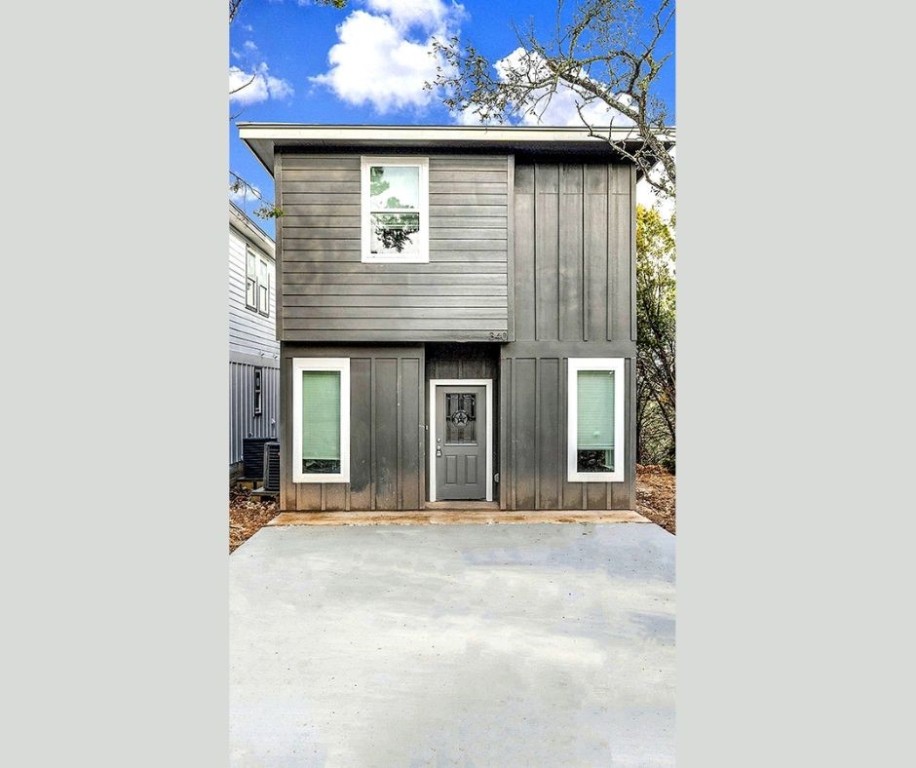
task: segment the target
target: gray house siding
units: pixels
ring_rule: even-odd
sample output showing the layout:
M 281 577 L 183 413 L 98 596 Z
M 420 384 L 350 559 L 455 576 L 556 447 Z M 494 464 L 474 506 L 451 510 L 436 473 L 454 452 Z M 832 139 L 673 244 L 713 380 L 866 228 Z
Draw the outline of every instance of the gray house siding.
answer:
M 503 509 L 633 509 L 635 504 L 635 321 L 632 302 L 635 295 L 635 215 L 632 209 L 636 174 L 630 165 L 517 156 L 514 171 L 514 311 L 511 319 L 514 342 L 500 346 L 501 468 L 500 504 Z M 626 362 L 626 470 L 624 482 L 567 483 L 567 363 L 570 358 L 624 358 Z
M 278 241 L 281 245 L 279 337 L 285 341 L 488 341 L 509 339 L 509 227 L 511 192 L 511 161 L 507 155 L 449 155 L 414 152 L 416 156 L 429 157 L 429 199 L 430 259 L 428 264 L 365 264 L 361 262 L 360 217 L 360 155 L 388 155 L 392 152 L 381 150 L 329 155 L 279 154 L 275 170 L 279 203 L 285 214 L 278 221 Z
M 423 346 L 323 347 L 284 343 L 281 361 L 282 435 L 280 509 L 293 511 L 376 510 L 422 510 L 425 500 L 425 400 L 423 391 L 425 358 Z M 345 357 L 350 359 L 350 397 L 351 417 L 350 483 L 292 483 L 292 437 L 292 360 L 299 357 Z
M 500 495 L 501 509 L 538 509 L 599 510 L 635 508 L 635 363 L 628 346 L 601 346 L 600 355 L 593 345 L 579 345 L 571 350 L 568 345 L 555 344 L 508 344 L 501 349 L 501 379 L 500 383 L 501 425 L 503 430 Z M 626 437 L 625 482 L 567 482 L 567 365 L 570 357 L 606 357 L 626 357 L 625 433 Z
M 280 345 L 276 337 L 276 273 L 273 242 L 239 210 L 230 204 L 228 287 L 229 385 L 229 464 L 234 465 L 242 461 L 244 438 L 277 438 L 279 434 L 279 357 Z M 267 260 L 270 275 L 269 312 L 267 317 L 246 307 L 246 253 L 248 248 Z M 261 414 L 255 414 L 255 368 L 261 368 Z
M 635 173 L 632 166 L 606 163 L 532 162 L 517 157 L 515 167 L 514 215 L 515 219 L 514 341 L 635 341 L 635 282 L 634 215 Z
M 429 496 L 429 386 L 433 379 L 493 379 L 493 491 L 501 509 L 613 510 L 635 508 L 635 295 L 635 170 L 607 147 L 575 130 L 525 131 L 465 129 L 398 134 L 399 128 L 379 128 L 387 143 L 368 130 L 354 129 L 354 141 L 310 127 L 269 126 L 276 137 L 251 140 L 261 160 L 274 172 L 277 202 L 285 213 L 277 222 L 277 333 L 280 343 L 281 510 L 421 510 Z M 292 365 L 297 357 L 344 357 L 350 360 L 350 483 L 292 483 Z M 429 159 L 429 263 L 363 263 L 361 251 L 361 156 L 420 156 Z M 625 456 L 622 482 L 568 482 L 568 373 L 572 359 L 623 358 Z M 439 135 L 449 137 L 450 144 L 436 143 Z

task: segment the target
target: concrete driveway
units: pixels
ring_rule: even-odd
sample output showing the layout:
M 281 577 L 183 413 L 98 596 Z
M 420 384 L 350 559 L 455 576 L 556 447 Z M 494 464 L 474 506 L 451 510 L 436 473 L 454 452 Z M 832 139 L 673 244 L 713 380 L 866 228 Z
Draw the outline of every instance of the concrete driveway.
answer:
M 649 522 L 610 524 L 454 525 L 345 527 L 267 526 L 230 556 L 230 750 L 232 766 L 320 766 L 356 768 L 434 766 L 564 766 L 674 766 L 675 746 L 675 537 Z

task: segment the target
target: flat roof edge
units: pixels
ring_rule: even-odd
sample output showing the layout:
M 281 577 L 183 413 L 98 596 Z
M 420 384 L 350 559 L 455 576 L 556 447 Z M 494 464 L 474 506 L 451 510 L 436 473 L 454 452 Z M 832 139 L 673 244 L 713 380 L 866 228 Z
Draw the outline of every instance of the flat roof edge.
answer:
M 581 152 L 590 154 L 615 153 L 614 143 L 641 145 L 644 141 L 635 127 L 592 129 L 585 126 L 556 127 L 552 126 L 386 126 L 364 125 L 321 125 L 237 122 L 240 138 L 246 143 L 269 173 L 273 174 L 275 151 L 287 148 L 340 148 L 359 149 L 365 147 L 379 149 L 476 148 L 545 151 L 552 149 Z M 674 126 L 655 132 L 664 143 L 675 144 L 676 130 Z
M 269 123 L 237 123 L 240 138 L 311 143 L 327 142 L 354 143 L 368 142 L 372 143 L 392 141 L 446 143 L 452 142 L 469 143 L 531 143 L 581 141 L 587 143 L 609 139 L 621 141 L 641 139 L 638 130 L 630 127 L 590 129 L 584 126 L 566 127 L 536 126 L 421 126 L 308 125 Z M 675 139 L 676 129 L 672 127 L 658 132 L 659 136 Z

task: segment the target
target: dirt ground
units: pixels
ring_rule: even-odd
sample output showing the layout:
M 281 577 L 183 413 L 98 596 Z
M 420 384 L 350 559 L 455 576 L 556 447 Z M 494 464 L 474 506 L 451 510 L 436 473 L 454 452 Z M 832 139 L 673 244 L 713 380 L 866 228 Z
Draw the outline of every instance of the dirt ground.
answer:
M 637 465 L 637 500 L 636 511 L 673 534 L 676 534 L 675 498 L 675 477 L 661 467 Z M 253 496 L 250 492 L 236 487 L 230 492 L 229 527 L 229 552 L 233 551 L 279 513 L 277 502 L 266 497 Z
M 649 519 L 672 534 L 676 534 L 676 477 L 660 466 L 654 465 L 637 465 L 636 511 Z

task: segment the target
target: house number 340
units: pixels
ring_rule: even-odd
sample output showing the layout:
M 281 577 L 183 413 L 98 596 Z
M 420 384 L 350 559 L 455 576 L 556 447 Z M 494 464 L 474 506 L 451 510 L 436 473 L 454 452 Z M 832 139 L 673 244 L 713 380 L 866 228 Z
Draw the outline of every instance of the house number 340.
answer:
M 488 337 L 492 340 L 508 340 L 508 333 L 503 331 L 499 332 L 490 332 Z

